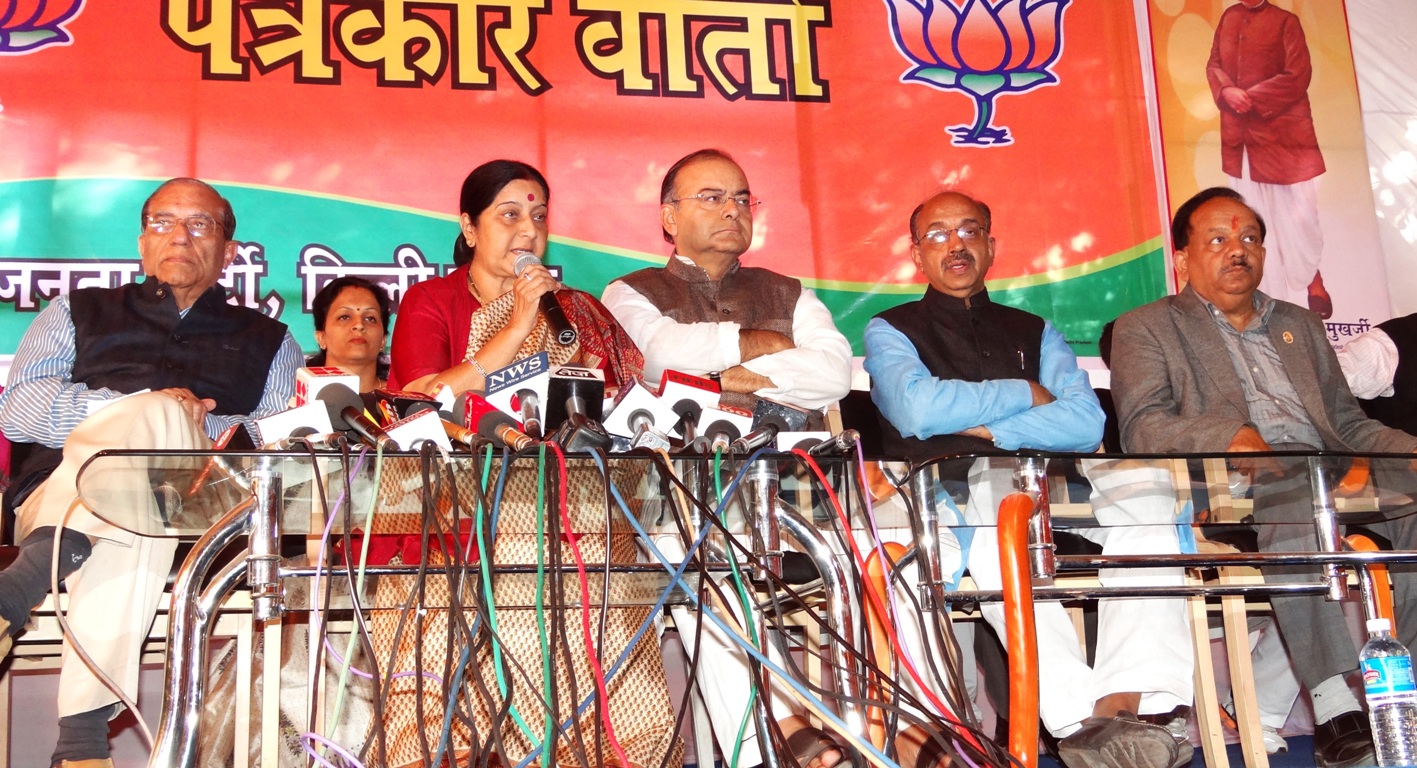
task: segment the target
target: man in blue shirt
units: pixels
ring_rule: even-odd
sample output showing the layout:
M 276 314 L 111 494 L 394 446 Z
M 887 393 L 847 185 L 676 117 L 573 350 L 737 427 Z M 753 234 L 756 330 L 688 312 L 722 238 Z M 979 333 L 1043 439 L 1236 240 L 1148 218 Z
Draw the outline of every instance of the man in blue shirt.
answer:
M 920 463 L 939 456 L 962 453 L 996 453 L 1021 449 L 1080 452 L 1097 450 L 1105 418 L 1088 380 L 1061 334 L 1042 318 L 991 301 L 984 280 L 994 258 L 991 213 L 985 204 L 957 192 L 942 192 L 924 201 L 910 216 L 911 256 L 930 284 L 921 300 L 885 311 L 869 322 L 865 333 L 866 369 L 872 378 L 872 400 L 880 412 L 886 453 Z M 1182 599 L 1102 600 L 1099 609 L 1098 665 L 1089 668 L 1064 609 L 1056 602 L 1038 603 L 1035 610 L 1040 662 L 1040 710 L 1046 727 L 1061 738 L 1061 754 L 1071 768 L 1171 768 L 1190 762 L 1190 743 L 1136 716 L 1168 713 L 1191 702 L 1193 657 Z M 1178 553 L 1174 493 L 1165 470 L 1124 461 L 1084 461 L 1105 555 Z M 1013 488 L 1013 460 L 980 458 L 968 466 L 969 495 L 962 521 L 977 527 L 966 562 L 981 589 L 1000 588 L 996 525 L 998 504 Z M 1101 571 L 1103 584 L 1181 584 L 1181 568 Z M 989 603 L 983 615 L 1004 637 L 1003 608 Z
M 173 561 L 176 539 L 139 535 L 107 522 L 78 497 L 77 478 L 86 460 L 99 450 L 121 448 L 206 450 L 226 430 L 236 430 L 239 445 L 251 446 L 240 427 L 252 428 L 254 419 L 286 409 L 303 356 L 286 326 L 251 309 L 229 305 L 218 281 L 236 254 L 235 217 L 230 205 L 213 187 L 194 179 L 173 179 L 159 186 L 144 204 L 138 244 L 146 280 L 116 288 L 84 288 L 58 298 L 39 314 L 20 342 L 0 404 L 0 428 L 16 445 L 15 498 L 20 555 L 0 576 L 0 657 L 49 590 L 51 569 L 67 584 L 69 625 L 92 661 L 131 700 L 136 696 L 142 645 L 152 623 Z M 66 644 L 60 673 L 59 742 L 51 761 L 61 768 L 110 768 L 107 724 L 119 700 Z M 137 506 L 98 510 L 129 521 L 158 520 L 146 471 L 116 471 L 89 485 Z M 165 510 L 182 503 L 174 494 Z

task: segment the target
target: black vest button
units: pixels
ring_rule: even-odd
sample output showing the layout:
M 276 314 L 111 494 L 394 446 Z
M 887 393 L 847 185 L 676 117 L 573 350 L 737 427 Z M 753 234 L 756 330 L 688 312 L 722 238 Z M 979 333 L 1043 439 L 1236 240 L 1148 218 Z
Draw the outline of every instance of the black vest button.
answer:
M 986 350 L 982 352 L 982 357 L 985 358 L 989 358 L 992 354 L 988 351 Z
M 730 315 L 732 311 L 728 308 L 723 308 L 720 310 L 723 315 Z

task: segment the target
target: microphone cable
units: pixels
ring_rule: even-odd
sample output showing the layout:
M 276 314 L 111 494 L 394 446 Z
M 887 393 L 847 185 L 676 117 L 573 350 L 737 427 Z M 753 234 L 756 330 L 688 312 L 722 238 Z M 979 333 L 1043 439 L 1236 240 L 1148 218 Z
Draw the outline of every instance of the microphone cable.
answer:
M 976 729 L 961 721 L 957 713 L 947 707 L 924 682 L 916 668 L 903 653 L 903 646 L 892 623 L 888 621 L 885 626 L 891 645 L 901 657 L 903 665 L 919 690 L 956 733 L 962 738 L 971 754 L 983 756 L 989 754 L 990 750 L 984 747 Z M 850 528 L 845 513 L 833 488 L 828 484 L 820 467 L 810 455 L 800 449 L 794 449 L 793 453 L 805 461 L 822 486 L 844 526 Z M 864 592 L 878 614 L 884 617 L 892 616 L 884 606 L 884 597 L 873 583 L 868 581 L 864 586 Z M 850 550 L 861 568 L 865 570 L 864 559 L 853 537 L 848 539 Z M 963 754 L 958 755 L 967 762 L 974 764 Z

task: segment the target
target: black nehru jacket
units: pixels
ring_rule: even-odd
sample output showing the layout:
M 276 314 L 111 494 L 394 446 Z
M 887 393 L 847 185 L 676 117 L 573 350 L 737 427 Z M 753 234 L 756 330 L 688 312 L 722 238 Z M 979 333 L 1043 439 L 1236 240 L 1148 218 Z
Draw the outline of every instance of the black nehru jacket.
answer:
M 1390 337 L 1398 352 L 1398 362 L 1393 379 L 1394 393 L 1391 397 L 1381 397 L 1358 401 L 1366 414 L 1387 426 L 1417 435 L 1417 313 L 1389 320 L 1376 325 Z
M 992 302 L 985 289 L 971 296 L 968 301 L 946 295 L 929 286 L 922 299 L 884 311 L 877 316 L 899 331 L 912 343 L 926 368 L 937 378 L 975 382 L 1006 379 L 1038 380 L 1044 322 L 1042 318 L 1014 308 Z M 956 434 L 935 436 L 923 439 L 904 436 L 878 411 L 883 434 L 883 447 L 887 456 L 904 458 L 916 463 L 944 455 L 960 453 L 998 453 L 998 449 L 989 440 Z
M 69 294 L 77 351 L 71 379 L 92 389 L 107 388 L 123 393 L 181 387 L 217 403 L 212 413 L 223 415 L 246 415 L 256 409 L 264 392 L 269 369 L 283 341 L 287 327 L 252 309 L 228 305 L 223 287 L 214 286 L 201 295 L 184 317 L 180 316 L 170 288 L 151 278 L 116 288 L 83 288 Z M 17 445 L 16 484 L 26 494 L 58 464 L 62 452 L 36 444 Z M 244 431 L 238 431 L 237 439 L 245 441 Z

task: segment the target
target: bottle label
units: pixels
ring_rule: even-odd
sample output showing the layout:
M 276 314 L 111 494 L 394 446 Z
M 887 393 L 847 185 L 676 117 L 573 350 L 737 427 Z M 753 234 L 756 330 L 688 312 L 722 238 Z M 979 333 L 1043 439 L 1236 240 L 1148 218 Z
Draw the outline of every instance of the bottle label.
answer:
M 1394 696 L 1417 694 L 1417 680 L 1414 680 L 1412 659 L 1409 655 L 1368 658 L 1361 661 L 1366 698 L 1371 702 L 1377 699 L 1384 699 Z

